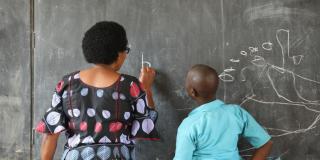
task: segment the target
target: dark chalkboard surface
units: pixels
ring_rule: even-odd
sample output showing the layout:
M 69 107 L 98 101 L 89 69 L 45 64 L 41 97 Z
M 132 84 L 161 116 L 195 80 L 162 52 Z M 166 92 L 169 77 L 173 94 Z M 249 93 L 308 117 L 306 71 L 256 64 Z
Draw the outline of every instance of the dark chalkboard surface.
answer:
M 287 159 L 291 160 L 320 159 L 320 131 L 319 127 L 320 113 L 320 69 L 318 65 L 320 61 L 320 44 L 320 1 L 314 0 L 241 0 L 222 0 L 218 1 L 206 0 L 199 1 L 189 0 L 113 0 L 109 1 L 93 0 L 89 1 L 83 0 L 44 0 L 36 1 L 35 8 L 36 37 L 35 60 L 35 121 L 39 120 L 46 109 L 50 104 L 51 93 L 57 81 L 65 74 L 89 66 L 83 59 L 81 51 L 81 40 L 84 32 L 97 21 L 106 20 L 113 20 L 125 25 L 132 50 L 121 72 L 138 76 L 140 65 L 141 53 L 144 53 L 145 60 L 151 62 L 158 72 L 156 83 L 154 88 L 156 101 L 160 116 L 157 127 L 161 134 L 162 142 L 140 142 L 137 146 L 137 153 L 138 159 L 145 160 L 172 159 L 174 154 L 176 129 L 182 120 L 195 104 L 187 96 L 184 90 L 184 80 L 187 70 L 194 64 L 201 63 L 210 65 L 219 71 L 221 83 L 217 97 L 229 103 L 238 103 L 248 110 L 268 131 L 273 136 L 274 146 L 270 159 Z M 240 148 L 242 156 L 249 159 L 252 154 L 252 148 L 244 142 L 240 142 Z M 59 151 L 54 159 L 59 159 L 64 143 L 60 143 Z M 37 137 L 35 155 L 39 155 L 39 137 Z
M 12 160 L 21 159 L 29 159 L 30 155 L 31 119 L 31 106 L 30 102 L 31 97 L 30 74 L 30 46 L 29 36 L 30 32 L 29 5 L 27 1 L 13 0 L 1 0 L 0 3 L 0 126 L 1 130 L 0 137 L 0 159 L 3 160 L 8 159 Z

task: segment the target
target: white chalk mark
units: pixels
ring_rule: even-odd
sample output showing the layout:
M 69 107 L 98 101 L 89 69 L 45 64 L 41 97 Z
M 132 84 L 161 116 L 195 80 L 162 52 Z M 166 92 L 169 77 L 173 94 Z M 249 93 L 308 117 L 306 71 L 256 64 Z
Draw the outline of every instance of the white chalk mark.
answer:
M 266 63 L 263 57 L 255 55 L 253 61 L 252 59 L 251 63 L 257 66 L 262 67 L 266 65 Z
M 264 42 L 262 45 L 262 47 L 263 49 L 268 51 L 272 50 L 273 45 L 269 40 L 268 42 Z
M 225 72 L 222 72 L 219 76 L 220 79 L 224 82 L 233 82 L 234 81 L 234 77 L 231 75 Z
M 290 44 L 289 39 L 289 30 L 281 29 L 280 29 L 276 31 L 276 37 L 277 41 L 281 48 L 282 60 L 282 68 L 284 68 L 285 64 L 285 54 L 286 52 L 288 56 L 289 54 L 289 42 Z M 283 32 L 287 34 L 286 42 L 287 41 L 286 45 L 287 45 L 286 47 L 284 46 L 285 42 L 283 45 L 280 39 L 279 38 L 279 34 Z
M 265 60 L 263 57 L 255 55 L 251 63 L 259 68 L 263 68 L 259 76 L 261 79 L 262 74 L 267 76 L 267 79 L 271 86 L 273 90 L 279 98 L 279 101 L 269 101 L 269 102 L 258 99 L 252 90 L 252 95 L 246 96 L 240 105 L 243 105 L 251 101 L 258 103 L 272 105 L 276 105 L 280 107 L 300 107 L 316 114 L 312 122 L 306 127 L 301 128 L 300 124 L 297 129 L 290 130 L 277 128 L 268 127 L 264 127 L 268 130 L 277 132 L 272 134 L 273 137 L 279 137 L 286 136 L 292 134 L 298 134 L 305 133 L 311 130 L 316 128 L 320 120 L 320 99 L 315 100 L 311 100 L 301 94 L 298 89 L 297 78 L 301 79 L 305 82 L 312 83 L 316 85 L 320 85 L 320 81 L 313 80 L 297 74 L 292 71 L 285 68 L 286 64 L 285 58 L 292 59 L 295 65 L 299 65 L 304 57 L 304 55 L 299 55 L 291 56 L 289 48 L 290 48 L 290 40 L 289 30 L 279 29 L 276 33 L 276 38 L 279 45 L 281 49 L 282 62 L 280 66 L 274 65 L 267 62 Z M 290 77 L 285 80 L 290 80 L 289 84 L 293 85 L 293 89 L 296 96 L 297 96 L 298 100 L 293 100 L 288 97 L 287 94 L 282 94 L 283 90 L 276 85 L 277 81 L 272 75 L 272 70 L 280 73 L 279 77 L 280 76 Z M 273 44 L 270 42 L 266 42 L 261 45 L 264 50 L 272 50 Z M 246 81 L 246 78 L 244 74 L 245 70 L 250 68 L 246 66 L 242 68 L 240 73 L 241 81 Z M 248 48 L 252 52 L 256 51 L 253 46 Z M 239 53 L 245 53 L 242 55 L 246 55 L 245 51 Z M 250 149 L 248 149 L 242 151 L 251 150 Z
M 272 137 L 279 137 L 291 134 L 304 133 L 317 127 L 316 124 L 320 119 L 320 111 L 316 110 L 310 108 L 305 105 L 299 104 L 290 103 L 274 102 L 267 102 L 255 99 L 251 97 L 247 97 L 247 98 L 244 102 L 240 103 L 242 104 L 246 103 L 249 99 L 255 102 L 261 103 L 264 104 L 276 104 L 287 105 L 300 106 L 304 106 L 307 110 L 312 111 L 318 113 L 317 117 L 315 119 L 308 127 L 303 129 L 299 129 L 291 131 L 283 129 L 273 128 L 269 127 L 265 127 L 265 129 L 272 131 L 283 132 L 279 134 L 271 134 Z
M 314 101 L 308 100 L 300 95 L 296 88 L 296 84 L 295 82 L 297 77 L 304 79 L 305 81 L 314 82 L 317 84 L 320 84 L 320 82 L 315 81 L 298 75 L 293 72 L 280 67 L 268 64 L 271 67 L 268 67 L 266 74 L 273 89 L 279 98 L 280 98 L 286 101 L 287 102 L 268 102 L 256 99 L 254 95 L 252 96 L 246 97 L 244 101 L 240 104 L 242 105 L 250 100 L 258 103 L 274 105 L 274 104 L 283 105 L 287 105 L 291 106 L 302 107 L 307 110 L 318 114 L 314 120 L 307 128 L 299 129 L 291 131 L 282 129 L 275 128 L 271 128 L 271 127 L 265 129 L 277 131 L 283 133 L 272 135 L 274 137 L 279 137 L 291 134 L 304 133 L 308 131 L 317 127 L 316 125 L 320 119 L 320 110 L 314 109 L 309 107 L 308 105 L 313 105 L 320 106 L 320 105 L 319 101 Z M 276 88 L 275 83 L 271 76 L 270 75 L 270 69 L 276 69 L 276 71 L 282 71 L 279 73 L 283 72 L 282 74 L 286 73 L 290 74 L 293 78 L 293 83 L 296 94 L 302 101 L 300 101 L 296 102 L 279 93 L 278 89 Z
M 279 29 L 276 34 L 276 38 L 281 48 L 282 60 L 282 68 L 284 68 L 285 64 L 285 55 L 292 60 L 295 65 L 299 65 L 301 62 L 304 56 L 303 55 L 299 55 L 291 56 L 290 53 L 290 31 L 285 29 Z M 279 36 L 280 36 L 281 33 L 284 33 L 286 36 L 286 42 L 282 42 L 282 41 Z
M 235 69 L 231 67 L 230 67 L 226 69 L 224 69 L 224 72 L 230 72 L 235 71 Z
M 141 63 L 142 69 L 145 65 L 146 64 L 149 66 L 147 67 L 152 67 L 151 63 L 148 61 L 144 61 L 144 55 L 142 51 L 142 54 Z
M 241 61 L 238 59 L 230 59 L 230 62 L 239 63 Z
M 295 65 L 299 65 L 301 62 L 304 56 L 302 55 L 299 55 L 291 57 L 293 58 L 293 61 Z
M 247 56 L 248 55 L 246 51 L 240 51 L 240 54 L 244 56 Z
M 141 62 L 141 68 L 145 67 L 144 66 L 144 59 L 143 52 L 140 54 L 142 55 Z
M 255 148 L 253 147 L 245 149 L 239 151 L 240 153 L 243 152 L 253 150 L 255 150 Z
M 249 100 L 259 103 L 263 104 L 278 105 L 286 105 L 298 107 L 303 107 L 307 110 L 312 111 L 310 112 L 320 113 L 320 110 L 313 109 L 307 106 L 308 105 L 320 105 L 320 104 L 311 104 L 300 102 L 286 102 L 288 103 L 284 102 L 274 102 L 270 101 L 272 102 L 262 101 L 254 98 L 252 98 L 256 96 L 249 96 L 251 97 L 247 97 L 246 100 L 241 103 L 242 104 Z
M 268 127 L 264 127 L 271 132 L 272 137 L 281 137 L 293 134 L 302 134 L 316 128 L 320 120 L 320 109 L 311 106 L 320 107 L 320 100 L 311 100 L 303 96 L 299 91 L 297 87 L 296 79 L 299 78 L 303 81 L 320 85 L 320 81 L 313 80 L 297 74 L 285 68 L 286 63 L 285 59 L 290 57 L 295 65 L 300 64 L 304 56 L 302 55 L 290 56 L 289 47 L 290 49 L 289 38 L 289 30 L 279 29 L 281 30 L 277 30 L 276 38 L 281 48 L 282 64 L 279 66 L 274 65 L 267 62 L 265 60 L 262 56 L 252 54 L 253 52 L 257 52 L 258 48 L 253 47 L 249 47 L 250 53 L 253 57 L 253 60 L 249 61 L 254 65 L 262 70 L 259 69 L 259 79 L 263 77 L 262 75 L 265 75 L 273 90 L 276 94 L 280 101 L 268 101 L 259 100 L 254 93 L 253 89 L 251 89 L 251 95 L 245 97 L 240 106 L 251 101 L 258 103 L 270 105 L 276 105 L 280 107 L 301 107 L 306 110 L 311 112 L 316 113 L 316 115 L 312 122 L 305 127 L 301 128 L 301 125 L 296 129 L 291 130 L 278 128 Z M 276 85 L 277 81 L 274 78 L 271 73 L 272 69 L 280 73 L 279 77 L 280 76 L 288 76 L 290 77 L 285 79 L 292 81 L 287 84 L 293 84 L 293 89 L 295 94 L 299 100 L 293 100 L 288 97 L 287 94 L 282 94 L 283 90 Z M 219 76 L 220 79 L 225 82 L 234 82 L 234 77 L 228 73 L 236 70 L 231 67 L 224 70 Z M 252 67 L 246 66 L 241 69 L 240 74 L 241 81 L 247 81 L 244 73 L 246 69 L 250 69 Z M 261 46 L 265 50 L 272 50 L 273 44 L 270 42 L 266 42 Z M 286 41 L 280 39 L 280 33 L 286 33 Z M 241 50 L 240 54 L 247 57 L 247 52 Z M 250 148 L 240 151 L 241 152 L 252 150 Z M 257 82 L 253 84 L 253 88 L 257 83 Z M 250 155 L 241 155 L 244 156 L 252 156 Z M 278 159 L 282 158 L 280 156 Z
M 288 150 L 285 152 L 280 154 L 279 156 L 275 157 L 270 157 L 272 156 L 267 157 L 266 156 L 267 160 L 281 160 L 281 157 L 289 152 L 289 150 Z M 254 155 L 240 155 L 243 157 L 251 157 Z M 250 150 L 254 150 L 256 148 L 249 148 Z
M 299 65 L 303 59 L 305 55 L 299 55 L 291 56 L 289 48 L 290 48 L 290 44 L 289 39 L 290 39 L 289 30 L 279 29 L 276 34 L 277 41 L 281 49 L 282 62 L 279 66 L 266 62 L 264 58 L 260 56 L 255 55 L 251 54 L 254 48 L 252 46 L 250 54 L 254 56 L 253 60 L 251 62 L 254 66 L 258 67 L 259 75 L 259 79 L 266 76 L 269 83 L 279 99 L 275 101 L 265 101 L 256 96 L 253 89 L 256 83 L 253 84 L 251 88 L 251 95 L 247 95 L 243 100 L 240 105 L 245 105 L 246 103 L 253 102 L 267 105 L 280 107 L 301 108 L 316 114 L 311 117 L 313 120 L 307 124 L 307 126 L 301 128 L 300 121 L 297 128 L 293 129 L 288 129 L 269 127 L 265 127 L 266 130 L 270 131 L 272 137 L 282 137 L 294 134 L 303 134 L 308 132 L 318 127 L 319 127 L 320 117 L 320 99 L 312 100 L 301 93 L 301 87 L 298 87 L 297 80 L 302 81 L 313 84 L 312 86 L 320 85 L 320 81 L 313 80 L 309 78 L 300 75 L 286 68 L 286 59 L 291 59 L 294 65 Z M 287 93 L 283 93 L 284 89 L 277 85 L 279 77 L 287 77 L 281 80 L 289 81 L 286 83 L 294 86 L 292 88 L 294 94 L 290 93 L 291 95 L 295 95 L 296 98 L 289 97 Z M 242 68 L 240 73 L 241 81 L 247 81 L 244 73 L 247 69 L 251 70 L 251 66 L 246 66 Z M 261 45 L 264 50 L 272 50 L 273 46 L 272 42 L 266 42 Z M 289 153 L 287 151 L 276 157 L 269 157 L 267 158 L 280 160 L 283 155 Z M 253 148 L 249 148 L 239 151 L 241 152 L 249 151 Z M 244 157 L 251 157 L 252 155 L 246 154 L 240 156 Z M 279 72 L 276 77 L 271 74 L 275 72 Z M 245 51 L 242 53 L 246 53 Z
M 249 49 L 251 53 L 258 52 L 258 47 L 248 47 L 248 49 Z
M 248 68 L 246 67 L 245 67 L 241 69 L 240 74 L 241 81 L 246 81 L 246 76 L 245 78 L 244 71 Z
M 143 64 L 147 64 L 149 66 L 147 67 L 152 67 L 151 63 L 147 61 L 144 61 Z
M 278 72 L 283 73 L 286 71 L 285 69 L 277 66 L 272 65 L 272 68 L 276 69 Z
M 313 101 L 311 100 L 307 100 L 307 99 L 302 97 L 298 91 L 298 89 L 296 87 L 296 77 L 298 77 L 306 81 L 312 82 L 313 83 L 320 84 L 320 82 L 315 81 L 298 75 L 293 72 L 289 70 L 284 69 L 273 65 L 272 64 L 270 68 L 268 68 L 268 74 L 267 74 L 269 81 L 270 81 L 273 88 L 279 97 L 284 98 L 286 98 L 283 95 L 279 94 L 274 84 L 273 80 L 270 75 L 269 72 L 270 69 L 273 68 L 280 72 L 280 73 L 284 74 L 285 72 L 289 74 L 290 74 L 293 79 L 293 86 L 296 93 L 299 98 L 309 103 L 318 103 L 320 100 Z M 293 102 L 287 99 L 286 100 L 291 102 Z
M 314 12 L 315 11 L 309 10 L 307 9 L 309 8 L 300 8 L 282 5 L 283 4 L 285 4 L 284 1 L 275 1 L 277 2 L 271 1 L 265 1 L 265 3 L 257 5 L 252 6 L 243 11 L 243 16 L 246 21 L 246 23 L 253 23 L 257 20 L 261 21 L 267 19 L 276 19 L 289 20 L 293 17 L 304 17 L 306 21 L 309 21 L 313 19 L 316 19 L 319 15 Z M 278 4 L 282 3 L 281 4 L 281 5 Z

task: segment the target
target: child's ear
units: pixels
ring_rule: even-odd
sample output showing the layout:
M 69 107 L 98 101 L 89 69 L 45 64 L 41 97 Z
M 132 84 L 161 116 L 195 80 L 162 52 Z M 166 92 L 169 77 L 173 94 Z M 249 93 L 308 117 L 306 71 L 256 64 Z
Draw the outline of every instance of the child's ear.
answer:
M 195 98 L 195 97 L 199 96 L 198 95 L 197 91 L 193 88 L 191 88 L 191 93 L 190 91 L 191 96 Z

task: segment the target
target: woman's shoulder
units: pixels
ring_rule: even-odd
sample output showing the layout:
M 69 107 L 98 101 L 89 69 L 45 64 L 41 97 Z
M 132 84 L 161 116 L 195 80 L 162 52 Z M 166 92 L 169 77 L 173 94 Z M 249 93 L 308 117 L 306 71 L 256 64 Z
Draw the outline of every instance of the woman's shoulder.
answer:
M 126 81 L 137 82 L 139 81 L 137 77 L 131 75 L 125 74 L 121 74 L 121 81 L 126 80 Z
M 79 72 L 81 71 L 73 71 L 75 72 L 71 72 L 64 75 L 59 79 L 55 89 L 57 93 L 61 93 L 62 92 L 66 89 L 71 80 L 78 79 L 79 79 Z
M 78 79 L 81 77 L 79 76 L 80 70 L 76 71 L 70 72 L 62 76 L 62 80 L 69 81 L 73 79 Z

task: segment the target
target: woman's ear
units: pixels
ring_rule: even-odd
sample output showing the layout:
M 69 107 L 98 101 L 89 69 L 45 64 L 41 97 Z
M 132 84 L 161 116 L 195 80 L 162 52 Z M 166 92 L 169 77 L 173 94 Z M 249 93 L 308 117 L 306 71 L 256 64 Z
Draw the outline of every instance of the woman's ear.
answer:
M 123 64 L 127 56 L 128 55 L 124 52 L 122 52 L 118 53 L 118 55 L 117 60 L 115 64 L 116 66 L 116 70 L 119 70 Z
M 122 64 L 125 60 L 127 56 L 128 55 L 124 52 L 120 52 L 119 54 L 118 52 L 118 56 L 117 61 L 121 63 Z

